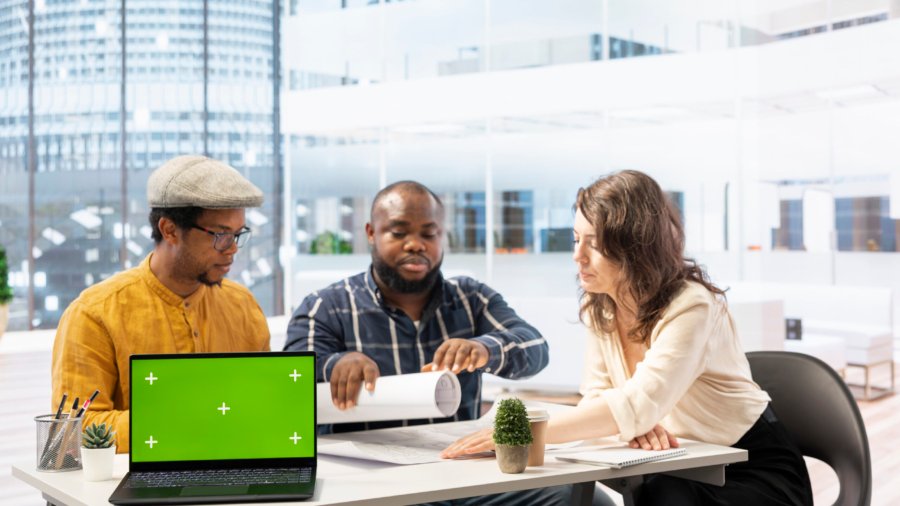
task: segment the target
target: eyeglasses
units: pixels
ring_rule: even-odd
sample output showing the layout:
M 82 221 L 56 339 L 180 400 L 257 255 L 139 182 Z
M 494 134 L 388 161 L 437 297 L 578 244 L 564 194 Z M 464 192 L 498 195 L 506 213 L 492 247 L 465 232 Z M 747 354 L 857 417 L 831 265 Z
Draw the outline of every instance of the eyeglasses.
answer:
M 228 232 L 215 232 L 199 226 L 195 224 L 191 224 L 192 228 L 200 230 L 210 235 L 214 236 L 213 248 L 220 252 L 225 252 L 235 244 L 240 248 L 246 244 L 250 237 L 252 231 L 246 226 L 236 233 Z

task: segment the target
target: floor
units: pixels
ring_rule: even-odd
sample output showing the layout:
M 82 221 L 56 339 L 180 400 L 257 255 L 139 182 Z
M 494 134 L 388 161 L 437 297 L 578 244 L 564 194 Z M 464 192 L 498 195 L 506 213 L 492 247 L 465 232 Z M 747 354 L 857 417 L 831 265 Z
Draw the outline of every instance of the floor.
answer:
M 25 338 L 19 333 L 0 337 L 0 406 L 4 406 L 0 412 L 0 506 L 45 506 L 39 493 L 11 476 L 10 468 L 13 463 L 27 460 L 35 446 L 34 416 L 49 412 L 48 400 L 50 393 L 49 371 L 50 367 L 49 347 L 52 334 L 40 332 Z M 897 427 L 900 427 L 900 395 L 893 395 L 878 400 L 859 403 L 867 428 L 871 449 L 874 472 L 872 506 L 886 506 L 900 504 L 900 487 L 895 477 L 900 475 L 900 445 L 893 443 Z M 831 468 L 818 461 L 808 461 L 810 469 L 816 504 L 832 504 L 838 493 L 838 487 Z M 887 383 L 887 372 L 873 375 L 876 381 Z

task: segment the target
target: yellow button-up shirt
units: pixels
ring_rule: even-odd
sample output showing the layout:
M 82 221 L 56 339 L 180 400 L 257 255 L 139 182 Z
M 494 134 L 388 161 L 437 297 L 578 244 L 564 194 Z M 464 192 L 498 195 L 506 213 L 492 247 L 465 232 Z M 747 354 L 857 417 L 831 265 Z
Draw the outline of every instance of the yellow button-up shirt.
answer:
M 243 286 L 226 279 L 218 286 L 203 286 L 185 299 L 166 288 L 152 272 L 149 255 L 138 267 L 117 274 L 85 290 L 65 311 L 59 323 L 53 348 L 51 409 L 56 410 L 63 393 L 68 393 L 69 403 L 77 396 L 84 402 L 98 388 L 100 392 L 84 415 L 83 424 L 110 422 L 116 431 L 118 453 L 127 452 L 129 448 L 130 369 L 129 358 L 132 354 L 206 352 L 269 351 L 270 336 L 264 314 L 250 291 Z

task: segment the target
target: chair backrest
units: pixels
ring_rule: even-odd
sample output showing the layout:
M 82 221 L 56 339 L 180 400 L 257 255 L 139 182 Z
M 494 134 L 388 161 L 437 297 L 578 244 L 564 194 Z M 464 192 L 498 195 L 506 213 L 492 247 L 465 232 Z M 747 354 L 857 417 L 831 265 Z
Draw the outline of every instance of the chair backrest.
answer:
M 867 434 L 859 409 L 849 389 L 841 377 L 823 361 L 810 355 L 781 351 L 758 351 L 747 353 L 754 381 L 770 395 L 776 415 L 797 444 L 802 454 L 823 461 L 834 470 L 840 482 L 840 491 L 835 506 L 868 506 L 871 501 L 872 477 L 871 460 Z

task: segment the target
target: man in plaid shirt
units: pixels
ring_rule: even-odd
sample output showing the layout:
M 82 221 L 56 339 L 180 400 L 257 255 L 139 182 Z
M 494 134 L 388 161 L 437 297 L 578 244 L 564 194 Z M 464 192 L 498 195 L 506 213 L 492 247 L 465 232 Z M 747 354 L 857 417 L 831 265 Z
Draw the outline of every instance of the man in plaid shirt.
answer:
M 375 197 L 366 231 L 372 250 L 372 264 L 369 270 L 333 284 L 306 297 L 293 315 L 288 328 L 287 350 L 312 350 L 317 352 L 317 380 L 331 382 L 332 402 L 341 410 L 354 406 L 361 389 L 375 390 L 378 376 L 447 369 L 458 375 L 462 391 L 462 401 L 457 414 L 450 418 L 333 425 L 322 429 L 326 432 L 342 432 L 405 425 L 476 419 L 480 415 L 481 373 L 487 372 L 509 379 L 527 378 L 541 371 L 549 362 L 548 345 L 539 332 L 516 315 L 499 294 L 487 286 L 469 277 L 443 278 L 441 273 L 444 209 L 440 199 L 423 185 L 410 181 L 401 181 L 384 188 Z
M 317 381 L 331 383 L 332 402 L 341 410 L 354 406 L 362 387 L 373 392 L 379 376 L 447 369 L 457 374 L 462 391 L 460 408 L 452 418 L 339 424 L 321 427 L 322 432 L 342 432 L 398 426 L 476 419 L 480 414 L 482 372 L 488 372 L 508 379 L 529 378 L 544 368 L 549 360 L 547 342 L 536 329 L 520 319 L 497 292 L 470 277 L 442 278 L 444 208 L 439 198 L 425 186 L 408 180 L 388 185 L 376 195 L 366 230 L 372 253 L 372 265 L 366 271 L 333 284 L 306 297 L 294 313 L 289 324 L 285 350 L 314 350 L 317 354 Z M 571 486 L 559 486 L 446 501 L 437 504 L 473 506 L 564 505 L 571 501 Z

